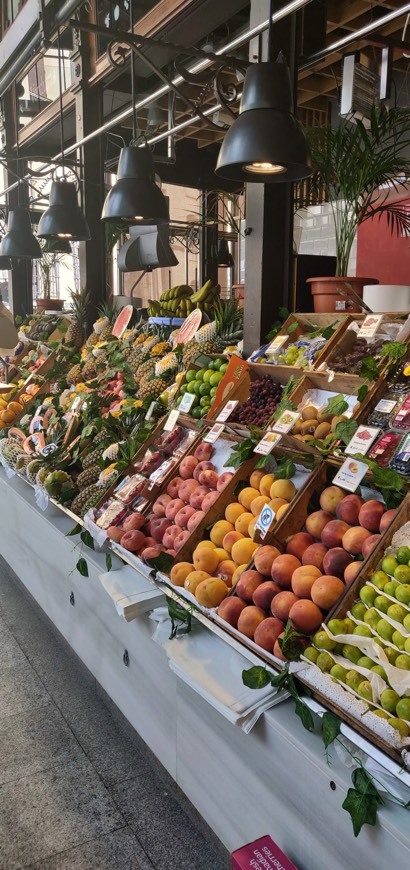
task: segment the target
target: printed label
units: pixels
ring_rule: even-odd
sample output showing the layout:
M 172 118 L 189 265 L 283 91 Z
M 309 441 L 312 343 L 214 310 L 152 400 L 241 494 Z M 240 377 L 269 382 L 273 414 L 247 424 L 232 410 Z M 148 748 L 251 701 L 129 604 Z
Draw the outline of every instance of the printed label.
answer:
M 391 413 L 398 404 L 396 400 L 389 400 L 383 399 L 379 401 L 374 410 L 383 413 Z
M 345 453 L 351 455 L 359 453 L 365 456 L 368 451 L 380 432 L 380 428 L 374 427 L 369 427 L 362 425 L 364 426 L 359 426 L 354 435 L 348 444 L 345 449 Z
M 265 455 L 270 454 L 274 447 L 278 444 L 281 439 L 281 435 L 273 432 L 267 432 L 261 440 L 254 449 L 254 453 Z
M 255 531 L 259 530 L 262 540 L 265 538 L 274 522 L 276 517 L 275 513 L 269 505 L 265 505 L 262 510 L 255 525 Z
M 346 489 L 350 492 L 354 492 L 360 484 L 368 469 L 367 465 L 359 461 L 347 458 L 336 475 L 333 480 L 333 485 L 339 485 L 342 489 Z
M 152 418 L 156 403 L 154 400 L 150 405 L 146 414 L 145 419 L 145 420 L 149 422 Z
M 191 409 L 197 395 L 190 393 L 185 392 L 179 403 L 178 410 L 181 412 L 188 413 Z
M 273 431 L 283 434 L 289 433 L 294 427 L 297 421 L 302 415 L 298 412 L 288 410 L 284 411 L 277 421 L 271 427 Z
M 216 422 L 225 422 L 229 417 L 232 413 L 238 403 L 238 400 L 229 400 L 216 419 Z
M 173 409 L 170 413 L 164 425 L 164 431 L 172 431 L 174 428 L 177 422 L 179 417 L 179 413 L 180 413 L 178 409 Z
M 268 346 L 265 351 L 266 355 L 274 354 L 288 341 L 289 337 L 288 335 L 283 335 L 281 336 L 276 336 Z
M 210 443 L 214 443 L 220 437 L 224 430 L 224 424 L 216 423 L 207 434 L 203 439 L 204 442 Z
M 366 316 L 358 333 L 358 337 L 372 337 L 376 334 L 379 327 L 384 318 L 383 314 L 376 315 L 370 314 Z

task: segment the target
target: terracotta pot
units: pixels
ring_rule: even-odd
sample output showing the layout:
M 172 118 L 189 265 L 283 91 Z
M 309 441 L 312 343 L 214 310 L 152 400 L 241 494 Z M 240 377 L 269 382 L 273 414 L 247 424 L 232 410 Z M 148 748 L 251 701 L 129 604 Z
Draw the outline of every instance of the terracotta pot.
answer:
M 62 311 L 64 304 L 64 300 L 60 299 L 38 298 L 36 300 L 36 309 L 39 311 Z
M 311 284 L 311 292 L 313 297 L 315 313 L 324 313 L 344 310 L 348 313 L 362 313 L 362 310 L 351 296 L 352 302 L 350 305 L 347 299 L 338 292 L 339 288 L 349 296 L 349 284 L 356 294 L 361 298 L 363 294 L 363 286 L 371 284 L 379 284 L 377 279 L 361 277 L 337 277 L 315 277 L 307 279 L 307 283 Z

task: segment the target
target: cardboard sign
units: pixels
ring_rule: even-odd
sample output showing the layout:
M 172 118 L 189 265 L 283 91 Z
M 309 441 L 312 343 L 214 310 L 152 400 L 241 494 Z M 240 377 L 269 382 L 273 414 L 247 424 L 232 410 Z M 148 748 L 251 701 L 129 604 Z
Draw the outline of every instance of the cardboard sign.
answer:
M 178 409 L 173 409 L 170 413 L 164 425 L 163 429 L 166 431 L 172 431 L 174 428 L 177 422 L 179 417 L 179 413 L 180 413 Z
M 353 455 L 357 453 L 364 455 L 366 454 L 380 432 L 380 428 L 362 425 L 358 427 L 355 433 L 346 447 L 344 452 L 349 455 Z
M 365 317 L 357 336 L 361 338 L 366 337 L 373 337 L 377 332 L 382 321 L 384 317 L 384 314 L 370 314 Z
M 255 525 L 255 532 L 257 529 L 260 533 L 260 536 L 262 540 L 266 537 L 272 526 L 275 521 L 276 515 L 272 508 L 268 505 L 264 505 L 262 510 Z
M 299 870 L 286 856 L 270 836 L 265 836 L 253 842 L 244 846 L 232 853 L 232 870 Z
M 270 355 L 274 354 L 288 341 L 289 337 L 288 335 L 283 335 L 281 336 L 276 336 L 268 346 L 265 351 L 265 354 L 269 356 Z
M 204 442 L 210 443 L 214 443 L 220 437 L 224 430 L 224 425 L 220 423 L 216 423 L 207 434 L 203 439 Z
M 282 414 L 275 423 L 271 427 L 274 432 L 278 432 L 282 434 L 286 434 L 290 432 L 294 427 L 296 423 L 302 415 L 298 412 L 286 410 Z
M 254 453 L 263 455 L 267 455 L 271 453 L 274 447 L 278 444 L 281 439 L 281 435 L 273 432 L 267 432 L 261 440 L 254 449 Z
M 350 492 L 355 492 L 368 470 L 368 466 L 362 462 L 348 458 L 345 461 L 334 478 L 332 483 Z
M 229 417 L 232 413 L 238 403 L 238 400 L 229 400 L 216 419 L 216 422 L 225 422 Z
M 196 398 L 196 395 L 191 393 L 186 392 L 182 397 L 179 403 L 178 409 L 180 412 L 187 413 L 191 410 L 193 404 Z

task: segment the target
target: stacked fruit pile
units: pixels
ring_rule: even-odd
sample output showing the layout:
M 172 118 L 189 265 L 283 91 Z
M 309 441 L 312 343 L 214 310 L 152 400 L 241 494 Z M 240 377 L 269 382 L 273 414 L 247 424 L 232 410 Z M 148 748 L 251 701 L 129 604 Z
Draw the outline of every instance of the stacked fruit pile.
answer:
M 230 422 L 234 422 L 239 423 L 245 426 L 258 426 L 263 427 L 269 422 L 281 400 L 283 388 L 280 384 L 274 382 L 268 375 L 265 375 L 250 382 L 250 397 L 242 404 L 237 405 L 230 417 Z
M 326 413 L 326 408 L 322 410 L 312 404 L 308 404 L 302 410 L 301 417 L 295 424 L 292 430 L 292 434 L 298 439 L 308 443 L 312 441 L 322 440 L 333 434 L 338 424 L 349 419 L 345 414 Z
M 372 341 L 368 341 L 364 338 L 357 337 L 350 351 L 347 351 L 341 347 L 337 347 L 332 354 L 327 362 L 328 368 L 336 372 L 347 372 L 351 374 L 359 374 L 363 363 L 364 359 L 368 357 L 377 357 L 378 354 L 384 342 L 383 339 L 376 338 Z
M 181 384 L 180 391 L 181 398 L 186 393 L 194 396 L 191 406 L 190 414 L 197 419 L 206 416 L 212 405 L 218 386 L 224 375 L 228 366 L 227 362 L 221 358 L 209 361 L 206 368 L 196 369 L 188 369 L 185 376 L 185 384 Z M 176 405 L 179 407 L 181 399 Z
M 307 370 L 312 369 L 315 362 L 320 352 L 325 346 L 327 339 L 322 337 L 310 338 L 307 335 L 288 345 L 282 350 L 278 351 L 274 356 L 269 358 L 269 362 L 279 365 L 299 367 Z
M 134 464 L 134 473 L 142 475 L 148 479 L 164 462 L 168 462 L 172 459 L 173 462 L 177 462 L 188 445 L 190 440 L 194 438 L 196 433 L 178 424 L 171 432 L 162 431 L 145 451 L 142 457 L 137 460 Z
M 168 316 L 185 317 L 196 308 L 198 308 L 210 315 L 216 302 L 219 299 L 220 289 L 219 285 L 213 285 L 209 279 L 200 289 L 195 292 L 187 285 L 179 285 L 169 289 L 162 294 L 159 300 L 149 300 L 148 311 L 149 316 Z

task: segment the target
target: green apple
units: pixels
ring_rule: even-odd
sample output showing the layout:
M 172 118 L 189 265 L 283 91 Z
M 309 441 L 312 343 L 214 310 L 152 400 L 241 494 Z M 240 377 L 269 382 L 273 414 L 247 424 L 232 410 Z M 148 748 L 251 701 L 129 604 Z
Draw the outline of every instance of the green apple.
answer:
M 378 595 L 375 599 L 374 603 L 374 607 L 383 612 L 383 613 L 387 613 L 387 611 L 391 603 L 387 598 L 382 595 Z
M 357 665 L 363 668 L 372 669 L 374 663 L 372 659 L 368 656 L 360 656 L 362 657 L 358 660 Z
M 372 607 L 377 594 L 375 590 L 371 586 L 365 585 L 360 591 L 359 596 L 362 602 L 368 607 Z
M 357 692 L 358 688 L 362 681 L 362 676 L 355 671 L 351 670 L 347 672 L 345 680 L 347 686 Z
M 392 642 L 396 648 L 400 651 L 404 650 L 405 637 L 397 630 L 393 632 L 392 638 Z
M 383 709 L 390 713 L 395 713 L 396 709 L 396 705 L 399 700 L 399 695 L 392 689 L 385 689 L 381 694 L 380 699 L 380 703 Z
M 410 637 L 407 637 L 404 644 L 404 650 L 405 652 L 410 654 Z
M 334 663 L 333 659 L 328 652 L 321 652 L 318 656 L 316 663 L 317 667 L 323 672 L 329 672 L 332 667 L 333 667 Z
M 341 619 L 335 619 L 337 618 L 329 620 L 327 626 L 332 635 L 346 634 L 345 620 Z
M 408 737 L 410 733 L 410 729 L 408 725 L 403 720 L 399 718 L 394 717 L 388 719 L 389 724 L 399 732 L 402 738 Z
M 399 655 L 398 655 L 395 661 L 395 667 L 405 670 L 410 671 L 410 656 L 409 656 L 405 654 L 401 654 Z
M 385 671 L 383 667 L 379 665 L 374 665 L 371 669 L 374 673 L 378 674 L 382 679 L 387 680 L 387 676 Z
M 387 720 L 389 719 L 389 715 L 388 714 L 385 710 L 375 709 L 371 711 L 372 713 L 380 718 L 386 719 Z
M 380 619 L 380 615 L 375 608 L 369 608 L 366 612 L 364 616 L 364 622 L 369 625 L 374 629 L 376 629 L 377 624 Z
M 410 580 L 410 567 L 407 565 L 398 565 L 394 572 L 394 578 L 400 583 L 408 584 Z
M 384 594 L 386 595 L 390 595 L 391 597 L 395 597 L 395 592 L 397 588 L 400 588 L 400 584 L 399 584 L 394 580 L 390 580 L 385 586 L 383 590 Z
M 387 641 L 391 641 L 394 629 L 387 620 L 380 619 L 377 625 L 376 629 L 377 633 L 382 639 Z
M 398 550 L 396 557 L 399 564 L 408 565 L 408 564 L 410 560 L 410 548 L 407 546 L 401 546 Z
M 385 647 L 384 651 L 389 663 L 394 665 L 397 657 L 398 655 L 397 651 L 391 647 Z
M 368 637 L 372 637 L 372 632 L 369 626 L 365 625 L 357 625 L 354 629 L 353 634 L 357 636 L 365 637 L 370 638 Z
M 345 682 L 347 672 L 345 668 L 338 664 L 336 664 L 331 668 L 330 672 L 330 676 L 341 681 Z
M 367 609 L 364 603 L 362 602 L 357 602 L 352 606 L 351 611 L 354 618 L 359 620 L 363 620 L 364 616 L 367 611 Z
M 407 632 L 410 632 L 410 613 L 408 614 L 407 614 L 403 621 L 403 625 Z
M 386 584 L 390 579 L 389 574 L 393 575 L 393 572 L 398 565 L 397 561 L 393 559 L 390 566 L 390 560 L 389 563 L 389 567 L 393 568 L 393 571 L 388 571 L 383 567 L 388 558 L 389 560 L 393 557 L 388 557 L 383 560 L 382 565 L 382 569 L 374 573 L 371 578 L 371 582 L 379 589 L 382 590 Z
M 324 630 L 322 630 L 315 633 L 313 637 L 313 643 L 318 649 L 330 651 L 334 649 L 337 643 L 331 639 Z
M 408 697 L 406 698 L 401 698 L 397 703 L 396 708 L 396 712 L 397 716 L 403 719 L 410 721 L 410 698 Z
M 316 650 L 313 646 L 309 646 L 304 650 L 303 654 L 307 659 L 313 663 L 315 663 L 317 660 L 319 653 L 317 649 Z
M 387 615 L 392 619 L 400 623 L 403 623 L 403 621 L 408 612 L 402 605 L 398 604 L 391 604 L 387 611 Z
M 360 650 L 356 647 L 351 644 L 345 644 L 343 647 L 343 656 L 353 663 L 357 664 L 358 660 L 362 654 Z
M 398 565 L 399 564 L 396 558 L 392 556 L 386 556 L 383 560 L 381 565 L 382 571 L 389 575 L 394 576 L 394 572 Z M 380 571 L 376 573 L 381 573 Z M 379 584 L 374 584 L 377 585 Z
M 372 701 L 373 697 L 372 688 L 370 682 L 364 679 L 359 685 L 357 690 L 359 695 L 368 701 Z
M 410 604 L 410 584 L 396 584 L 394 594 L 396 598 L 401 604 L 408 605 Z

